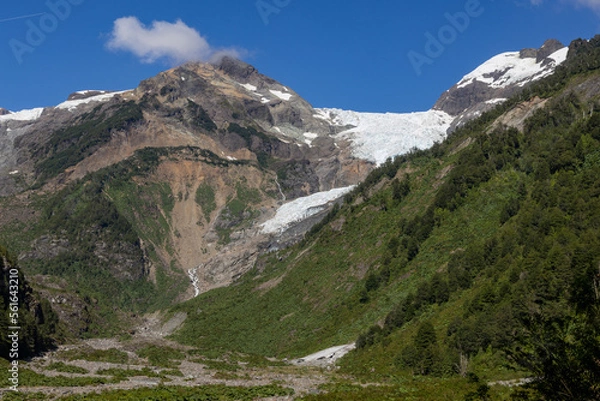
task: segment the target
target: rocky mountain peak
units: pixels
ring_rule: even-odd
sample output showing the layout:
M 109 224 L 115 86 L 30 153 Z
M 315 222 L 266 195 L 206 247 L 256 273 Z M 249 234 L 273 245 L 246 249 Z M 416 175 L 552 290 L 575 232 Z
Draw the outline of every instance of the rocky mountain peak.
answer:
M 183 107 L 190 100 L 202 107 L 219 128 L 226 128 L 231 122 L 243 126 L 251 125 L 258 127 L 264 132 L 285 140 L 293 140 L 305 143 L 304 134 L 308 132 L 324 136 L 331 132 L 331 127 L 322 120 L 314 117 L 316 112 L 311 105 L 295 92 L 277 81 L 262 74 L 254 67 L 242 61 L 229 57 L 224 57 L 218 64 L 193 62 L 170 70 L 142 82 L 136 91 L 138 97 L 153 97 L 166 108 Z
M 230 57 L 225 57 L 216 65 L 217 69 L 223 72 L 229 76 L 234 79 L 243 80 L 247 80 L 253 76 L 259 74 L 255 67 L 240 60 Z
M 559 41 L 555 39 L 548 39 L 542 46 L 539 50 L 536 58 L 536 62 L 541 62 L 545 60 L 550 56 L 561 49 L 565 48 L 565 45 Z
M 0 115 L 6 115 L 11 114 L 11 112 L 3 108 L 0 108 Z
M 522 59 L 528 58 L 532 58 L 536 59 L 536 63 L 540 63 L 544 61 L 551 55 L 557 51 L 565 47 L 561 42 L 555 39 L 548 39 L 539 49 L 529 48 L 522 49 L 519 53 L 519 57 Z

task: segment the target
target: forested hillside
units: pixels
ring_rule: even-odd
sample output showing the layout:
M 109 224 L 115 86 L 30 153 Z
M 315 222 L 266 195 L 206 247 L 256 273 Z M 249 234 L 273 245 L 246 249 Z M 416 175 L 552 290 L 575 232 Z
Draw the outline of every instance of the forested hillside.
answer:
M 403 377 L 470 377 L 472 381 L 530 377 L 534 381 L 514 394 L 521 399 L 599 399 L 600 390 L 600 179 L 600 36 L 589 41 L 579 40 L 571 44 L 568 60 L 554 75 L 529 87 L 525 92 L 454 132 L 443 144 L 391 160 L 373 173 L 298 246 L 266 256 L 247 277 L 231 288 L 213 291 L 175 309 L 189 312 L 188 322 L 174 338 L 202 348 L 228 350 L 292 357 L 355 340 L 358 348 L 341 363 L 343 371 L 373 380 L 395 383 Z M 336 393 L 313 399 L 367 399 L 366 390 L 356 389 L 336 398 Z M 483 383 L 470 399 L 488 399 L 489 388 Z M 516 110 L 527 110 L 529 116 L 523 123 L 512 117 Z
M 52 348 L 59 334 L 59 325 L 58 318 L 52 309 L 48 300 L 44 299 L 32 290 L 22 273 L 6 249 L 0 246 L 0 311 L 2 315 L 0 322 L 0 357 L 11 360 L 28 358 L 43 351 Z M 9 333 L 14 335 L 17 331 L 18 337 L 9 337 Z M 13 339 L 18 339 L 16 347 Z

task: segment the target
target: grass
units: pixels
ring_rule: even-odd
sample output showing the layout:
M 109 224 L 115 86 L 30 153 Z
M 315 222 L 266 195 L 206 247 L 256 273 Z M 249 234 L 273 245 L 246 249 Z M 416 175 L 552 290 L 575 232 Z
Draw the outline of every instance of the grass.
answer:
M 201 183 L 196 192 L 196 202 L 202 209 L 205 218 L 207 222 L 210 222 L 212 212 L 216 210 L 217 207 L 215 197 L 215 192 L 211 185 L 207 183 Z
M 155 388 L 145 388 L 126 391 L 121 390 L 83 395 L 77 395 L 59 398 L 63 401 L 116 401 L 139 400 L 182 401 L 196 401 L 209 400 L 232 401 L 253 401 L 259 399 L 270 397 L 282 397 L 294 395 L 294 390 L 273 385 L 252 387 L 230 387 L 222 385 L 208 385 L 193 388 L 181 387 L 170 387 L 162 386 Z
M 139 357 L 148 359 L 149 363 L 155 366 L 169 368 L 177 366 L 184 360 L 186 356 L 183 352 L 170 347 L 163 346 L 161 347 L 154 345 L 150 345 L 141 349 L 136 352 Z
M 56 362 L 47 366 L 46 369 L 49 370 L 65 373 L 86 374 L 90 372 L 87 369 L 76 366 L 70 365 L 68 365 L 62 362 Z
M 306 401 L 361 401 L 365 400 L 374 401 L 403 400 L 427 401 L 464 400 L 470 395 L 475 394 L 483 384 L 458 377 L 449 379 L 421 378 L 398 379 L 395 383 L 380 385 L 359 385 L 342 382 L 326 384 L 320 388 L 323 393 L 304 396 L 299 400 Z M 507 400 L 510 390 L 497 386 L 486 389 L 489 401 L 496 400 Z

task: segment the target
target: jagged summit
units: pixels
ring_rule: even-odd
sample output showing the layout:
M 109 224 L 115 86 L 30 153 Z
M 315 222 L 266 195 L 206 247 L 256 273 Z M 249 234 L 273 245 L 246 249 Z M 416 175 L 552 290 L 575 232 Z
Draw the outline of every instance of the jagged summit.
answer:
M 531 48 L 527 48 L 520 51 L 520 58 L 524 59 L 527 58 L 536 58 L 536 63 L 540 63 L 546 60 L 549 60 L 548 57 L 559 50 L 563 49 L 566 46 L 559 41 L 555 39 L 549 39 L 538 49 Z
M 0 116 L 2 115 L 6 115 L 11 114 L 11 112 L 3 108 L 0 108 Z

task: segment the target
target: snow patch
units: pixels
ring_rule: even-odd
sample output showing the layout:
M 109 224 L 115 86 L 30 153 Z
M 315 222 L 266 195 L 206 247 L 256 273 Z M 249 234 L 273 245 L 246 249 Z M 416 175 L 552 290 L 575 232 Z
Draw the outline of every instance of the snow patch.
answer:
M 320 136 L 317 134 L 308 132 L 303 134 L 305 143 L 306 143 L 310 146 L 311 146 L 314 139 L 318 138 Z
M 436 142 L 440 142 L 445 139 L 447 131 L 455 118 L 442 111 L 432 110 L 421 112 L 402 114 L 388 113 L 384 114 L 376 113 L 363 113 L 334 109 L 318 109 L 318 115 L 325 117 L 335 125 L 342 126 L 350 125 L 355 127 L 336 135 L 352 141 L 354 157 L 371 161 L 379 165 L 383 164 L 388 158 L 409 152 L 412 148 L 425 149 L 431 147 Z
M 24 110 L 16 112 L 9 114 L 0 116 L 0 122 L 3 121 L 34 121 L 40 118 L 44 108 L 36 108 L 32 109 Z
M 355 343 L 341 346 L 332 347 L 307 356 L 296 360 L 291 361 L 292 364 L 299 365 L 318 366 L 329 365 L 333 364 L 338 360 L 356 348 Z
M 485 102 L 486 104 L 490 104 L 491 105 L 503 103 L 507 101 L 509 99 L 503 98 L 495 98 L 497 99 L 492 99 Z
M 239 84 L 247 90 L 252 92 L 257 91 L 258 88 L 256 86 L 249 84 Z
M 549 58 L 553 59 L 556 63 L 558 65 L 559 65 L 566 61 L 569 50 L 569 46 L 559 50 L 549 56 Z
M 131 91 L 127 90 L 123 91 L 107 93 L 83 99 L 77 100 L 72 100 L 64 102 L 56 106 L 55 108 L 60 109 L 65 109 L 71 111 L 75 110 L 79 106 L 83 104 L 87 104 L 93 102 L 100 102 L 107 101 L 117 95 L 125 93 Z
M 266 98 L 267 97 L 262 97 L 261 99 L 261 103 L 265 104 L 270 102 L 270 99 Z
M 91 93 L 106 94 L 106 91 L 96 90 L 82 90 L 84 91 L 80 91 L 74 92 L 81 95 L 87 95 Z
M 263 233 L 268 234 L 282 233 L 294 223 L 301 221 L 320 212 L 326 208 L 327 204 L 340 198 L 352 190 L 356 186 L 349 186 L 351 187 L 337 188 L 329 191 L 317 193 L 309 196 L 296 199 L 281 206 L 277 211 L 274 217 L 261 225 Z
M 318 113 L 313 115 L 314 118 L 320 119 L 325 121 L 329 123 L 334 126 L 340 126 L 344 125 L 342 120 L 339 116 L 335 114 L 335 110 L 340 111 L 337 109 L 316 109 L 314 110 Z
M 8 173 L 10 175 L 15 175 L 19 173 L 19 171 L 17 170 L 15 170 Z
M 285 93 L 280 91 L 274 90 L 269 90 L 270 94 L 271 93 L 280 99 L 285 101 L 289 101 L 293 96 L 293 95 L 289 93 Z

